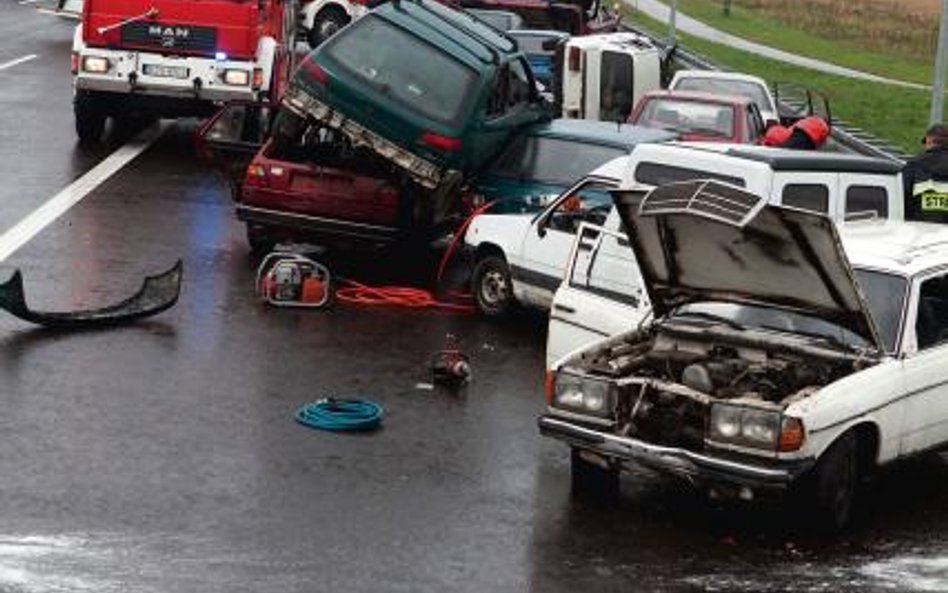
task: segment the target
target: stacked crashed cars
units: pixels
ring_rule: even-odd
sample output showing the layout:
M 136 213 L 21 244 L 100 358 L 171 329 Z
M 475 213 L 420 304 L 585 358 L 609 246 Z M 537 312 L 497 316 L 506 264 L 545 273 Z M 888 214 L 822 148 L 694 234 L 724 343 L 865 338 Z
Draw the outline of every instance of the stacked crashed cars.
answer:
M 574 353 L 555 365 L 548 395 L 549 411 L 539 420 L 541 432 L 571 445 L 574 488 L 615 488 L 620 467 L 630 459 L 723 494 L 749 498 L 775 491 L 789 491 L 793 497 L 806 497 L 825 523 L 838 528 L 850 521 L 859 478 L 877 466 L 948 444 L 948 368 L 943 364 L 948 336 L 948 231 L 943 226 L 893 221 L 850 222 L 838 231 L 829 218 L 801 210 L 765 204 L 765 200 L 726 184 L 705 181 L 674 184 L 656 189 L 639 203 L 616 198 L 653 310 L 653 321 Z
M 426 0 L 384 4 L 322 44 L 304 60 L 282 102 L 281 119 L 273 133 L 293 133 L 312 122 L 345 138 L 354 148 L 367 148 L 398 167 L 417 188 L 417 207 L 436 226 L 457 208 L 459 186 L 500 152 L 514 134 L 525 125 L 547 118 L 547 106 L 540 98 L 526 58 L 511 39 L 469 15 Z

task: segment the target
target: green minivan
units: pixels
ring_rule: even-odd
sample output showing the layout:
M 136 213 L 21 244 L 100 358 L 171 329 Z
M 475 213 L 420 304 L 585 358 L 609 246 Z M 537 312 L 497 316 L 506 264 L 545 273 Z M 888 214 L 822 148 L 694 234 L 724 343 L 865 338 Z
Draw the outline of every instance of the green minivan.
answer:
M 341 132 L 355 145 L 368 147 L 406 171 L 415 182 L 429 190 L 444 189 L 470 177 L 496 156 L 523 126 L 548 118 L 549 109 L 538 93 L 527 59 L 514 40 L 470 15 L 430 0 L 391 0 L 352 23 L 310 53 L 296 72 L 281 105 L 296 117 L 317 120 L 327 127 Z

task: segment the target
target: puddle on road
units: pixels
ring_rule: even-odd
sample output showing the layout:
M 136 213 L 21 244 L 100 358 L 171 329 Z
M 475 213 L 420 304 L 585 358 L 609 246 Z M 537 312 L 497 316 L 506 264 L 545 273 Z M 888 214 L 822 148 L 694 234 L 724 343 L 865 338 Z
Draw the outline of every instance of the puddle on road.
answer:
M 223 550 L 220 542 L 175 536 L 131 537 L 115 534 L 71 535 L 0 535 L 0 590 L 4 593 L 80 593 L 91 591 L 98 593 L 164 593 L 174 591 L 249 591 L 262 586 L 261 590 L 302 591 L 314 576 L 305 566 L 275 558 Z
M 943 592 L 948 591 L 948 556 L 931 557 L 917 556 L 907 556 L 885 560 L 872 562 L 862 567 L 860 571 L 872 581 L 899 591 L 928 592 Z
M 743 592 L 752 593 L 804 592 L 818 593 L 857 592 L 861 593 L 890 591 L 920 593 L 942 593 L 948 590 L 948 556 L 907 555 L 885 559 L 853 558 L 852 562 L 845 565 L 827 565 L 810 562 L 801 562 L 797 564 L 785 564 L 751 574 L 729 575 L 718 574 L 688 577 L 683 581 L 706 592 Z

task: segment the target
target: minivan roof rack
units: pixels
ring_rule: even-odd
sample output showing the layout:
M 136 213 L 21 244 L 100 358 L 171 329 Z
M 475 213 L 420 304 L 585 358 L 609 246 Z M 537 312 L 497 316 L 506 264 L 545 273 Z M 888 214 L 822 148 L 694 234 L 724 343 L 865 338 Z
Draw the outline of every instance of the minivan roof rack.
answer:
M 473 30 L 462 27 L 446 18 L 427 5 L 426 0 L 409 0 L 424 10 L 440 19 L 460 32 L 476 39 L 484 44 L 493 57 L 493 63 L 497 64 L 500 60 L 499 52 L 493 43 L 487 38 Z M 511 51 L 516 51 L 519 47 L 516 41 L 504 32 L 495 30 L 491 28 L 500 37 L 506 40 L 509 44 Z M 471 14 L 462 10 L 458 11 L 471 20 L 490 28 L 484 21 Z M 402 0 L 391 0 L 398 7 Z

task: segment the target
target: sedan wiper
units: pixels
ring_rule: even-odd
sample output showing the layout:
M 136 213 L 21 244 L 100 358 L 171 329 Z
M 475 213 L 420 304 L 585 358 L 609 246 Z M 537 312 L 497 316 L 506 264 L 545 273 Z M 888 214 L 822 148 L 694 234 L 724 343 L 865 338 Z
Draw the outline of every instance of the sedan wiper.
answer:
M 862 349 L 856 345 L 846 342 L 833 335 L 819 332 L 785 327 L 766 325 L 762 325 L 761 328 L 786 333 L 803 336 L 825 342 L 843 349 L 850 351 L 858 351 Z
M 704 311 L 684 311 L 673 314 L 675 318 L 684 317 L 693 317 L 721 323 L 733 329 L 741 331 L 745 331 L 747 327 L 729 318 Z

